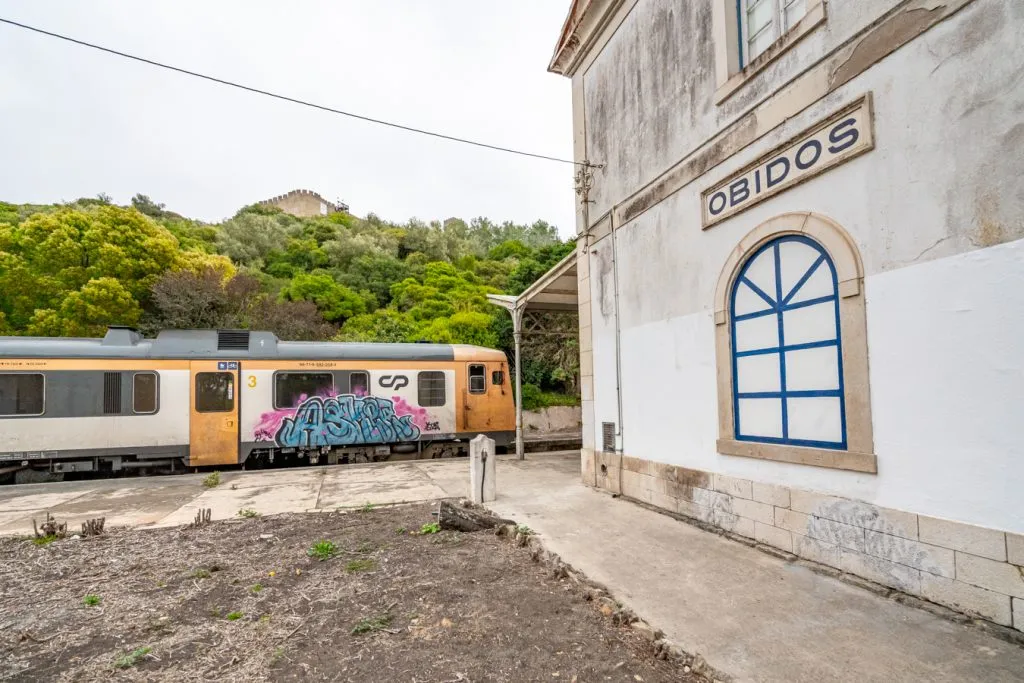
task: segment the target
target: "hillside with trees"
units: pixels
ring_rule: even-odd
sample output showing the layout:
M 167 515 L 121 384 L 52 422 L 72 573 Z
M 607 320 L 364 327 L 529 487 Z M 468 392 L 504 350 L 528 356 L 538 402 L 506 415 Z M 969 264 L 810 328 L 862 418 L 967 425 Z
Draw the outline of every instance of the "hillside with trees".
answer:
M 102 337 L 108 325 L 131 325 L 150 335 L 169 328 L 236 328 L 269 330 L 288 340 L 466 343 L 502 349 L 512 358 L 511 322 L 507 313 L 487 303 L 486 293 L 519 294 L 575 247 L 571 242 L 561 242 L 554 227 L 542 220 L 532 224 L 494 223 L 484 218 L 426 223 L 415 219 L 398 225 L 370 214 L 363 219 L 347 213 L 300 219 L 272 207 L 252 205 L 217 225 L 187 219 L 142 195 L 135 195 L 130 206 L 116 206 L 104 195 L 55 205 L 18 205 L 0 202 L 0 335 Z M 556 337 L 533 341 L 523 362 L 524 404 L 537 405 L 571 402 L 577 392 L 578 360 L 575 344 Z

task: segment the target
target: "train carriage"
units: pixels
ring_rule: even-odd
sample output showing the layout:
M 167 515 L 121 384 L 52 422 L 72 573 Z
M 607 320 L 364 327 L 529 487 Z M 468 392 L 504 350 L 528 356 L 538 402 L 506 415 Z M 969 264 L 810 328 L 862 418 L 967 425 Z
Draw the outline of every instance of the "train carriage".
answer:
M 287 342 L 268 332 L 224 330 L 168 330 L 149 340 L 130 328 L 112 327 L 102 339 L 0 337 L 0 473 L 26 468 L 57 473 L 164 467 L 180 468 L 280 462 L 280 458 L 329 463 L 465 455 L 471 437 L 484 432 L 504 447 L 514 439 L 514 407 L 505 355 L 499 351 L 466 345 Z

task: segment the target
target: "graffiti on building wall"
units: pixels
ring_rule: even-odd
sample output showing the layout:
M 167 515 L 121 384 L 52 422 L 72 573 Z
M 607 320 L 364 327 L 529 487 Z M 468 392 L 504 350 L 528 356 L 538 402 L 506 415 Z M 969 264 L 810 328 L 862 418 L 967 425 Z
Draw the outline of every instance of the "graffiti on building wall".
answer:
M 265 412 L 255 430 L 255 440 L 260 441 L 272 441 L 282 447 L 307 448 L 370 444 L 383 444 L 417 440 L 428 423 L 425 409 L 412 406 L 400 397 L 387 398 L 347 395 L 304 397 L 296 408 Z

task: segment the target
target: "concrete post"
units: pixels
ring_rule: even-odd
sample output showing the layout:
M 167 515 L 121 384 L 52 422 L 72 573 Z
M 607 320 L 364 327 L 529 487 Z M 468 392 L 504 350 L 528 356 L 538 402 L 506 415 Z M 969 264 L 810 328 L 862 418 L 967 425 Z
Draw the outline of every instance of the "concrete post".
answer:
M 495 455 L 495 440 L 481 434 L 470 440 L 470 489 L 469 496 L 470 500 L 476 503 L 484 503 L 496 500 Z

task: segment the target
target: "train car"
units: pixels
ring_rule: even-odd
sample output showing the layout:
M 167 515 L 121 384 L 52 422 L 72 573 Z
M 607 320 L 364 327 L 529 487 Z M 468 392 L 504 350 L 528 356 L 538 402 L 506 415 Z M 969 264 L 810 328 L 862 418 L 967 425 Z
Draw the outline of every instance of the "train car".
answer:
M 131 328 L 111 327 L 102 339 L 0 337 L 0 473 L 28 469 L 59 473 L 154 468 L 179 469 L 212 466 L 268 464 L 290 459 L 314 464 L 466 455 L 470 438 L 485 433 L 503 448 L 514 440 L 514 406 L 505 354 L 495 350 L 465 345 L 287 342 L 268 332 L 229 330 L 167 330 L 148 340 Z

